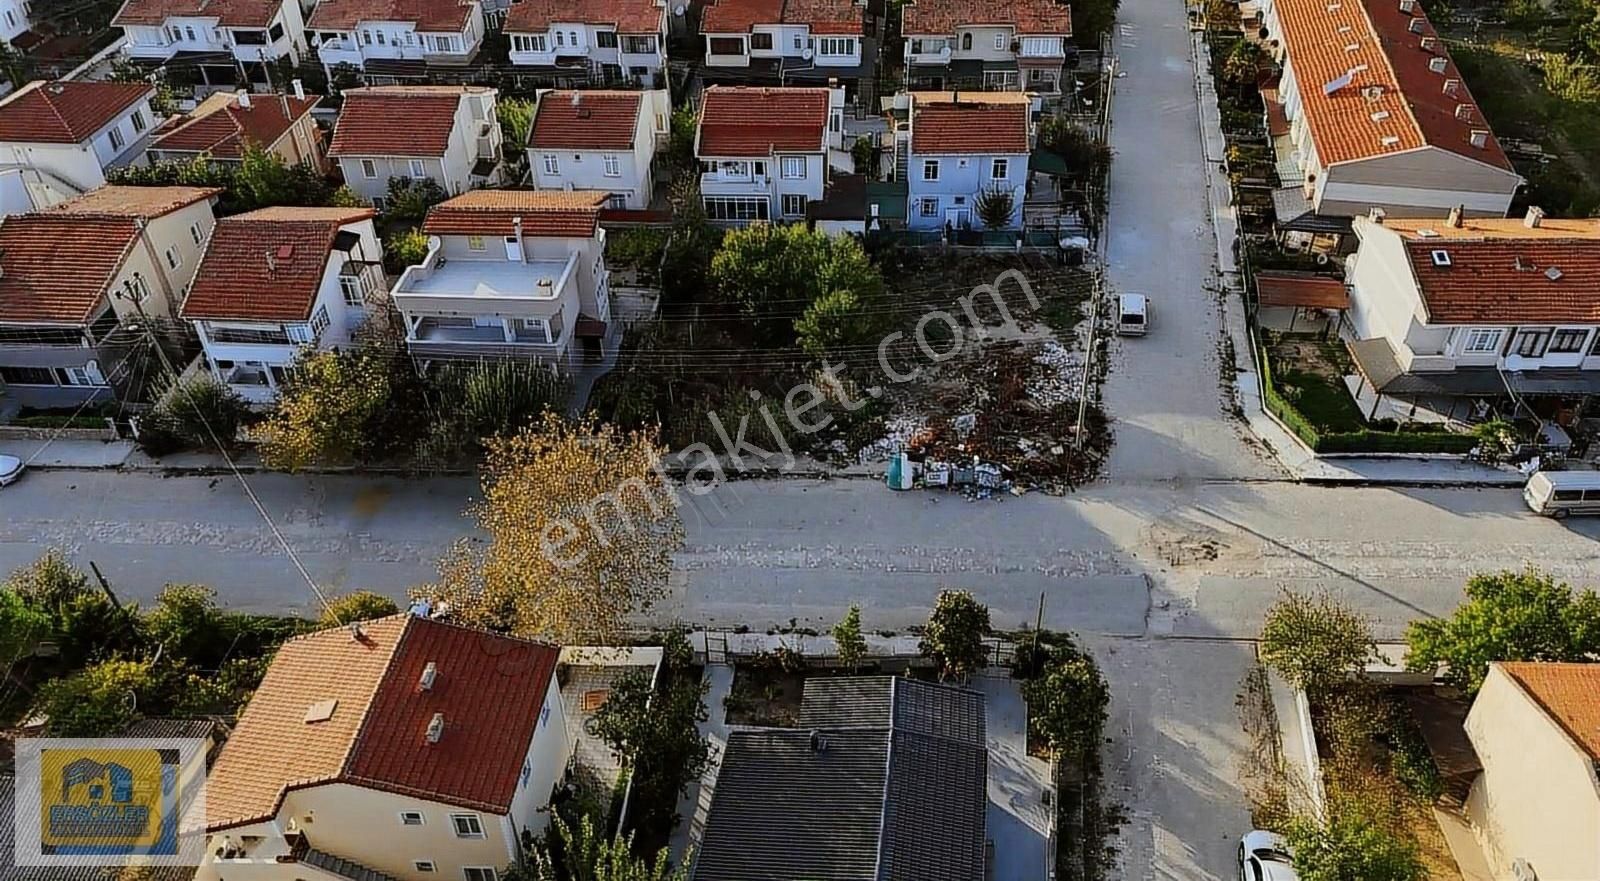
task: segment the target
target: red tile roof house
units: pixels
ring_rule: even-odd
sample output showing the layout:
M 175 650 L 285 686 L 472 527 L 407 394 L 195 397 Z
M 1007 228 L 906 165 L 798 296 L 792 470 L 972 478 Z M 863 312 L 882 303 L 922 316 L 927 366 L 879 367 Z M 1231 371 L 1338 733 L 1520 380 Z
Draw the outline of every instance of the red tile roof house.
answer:
M 487 25 L 481 0 L 319 0 L 307 21 L 307 28 L 313 35 L 312 42 L 330 76 L 337 65 L 353 65 L 369 85 L 390 84 L 400 81 L 426 82 L 431 68 L 459 69 L 473 61 L 481 48 Z
M 1012 198 L 1012 214 L 1004 229 L 1021 228 L 1032 134 L 1029 119 L 1032 98 L 1024 92 L 1001 91 L 997 92 L 916 92 L 907 94 L 909 127 L 896 133 L 896 167 L 907 183 L 907 228 L 928 230 L 985 228 L 978 212 L 978 201 L 989 193 L 1005 193 Z
M 667 22 L 668 10 L 665 0 L 522 0 L 507 9 L 504 30 L 510 41 L 509 59 L 520 79 L 525 73 L 555 85 L 614 85 L 630 82 L 648 89 L 665 88 Z
M 503 170 L 502 133 L 497 113 L 497 89 L 478 86 L 383 86 L 347 90 L 327 154 L 340 165 L 346 184 L 381 211 L 390 178 L 432 179 L 452 195 L 477 187 L 501 183 Z
M 1350 284 L 1349 345 L 1363 380 L 1358 398 L 1369 411 L 1376 406 L 1375 388 L 1389 408 L 1377 414 L 1431 420 L 1480 418 L 1477 401 L 1510 403 L 1509 393 L 1548 416 L 1550 406 L 1600 393 L 1600 220 L 1548 219 L 1535 207 L 1523 219 L 1469 218 L 1459 210 L 1432 220 L 1368 217 L 1354 219 L 1354 231 L 1360 242 L 1347 275 Z
M 110 22 L 124 31 L 126 56 L 134 60 L 155 63 L 178 62 L 198 72 L 203 85 L 233 86 L 241 66 L 250 82 L 265 87 L 270 81 L 270 66 L 283 58 L 297 65 L 307 54 L 305 24 L 299 0 L 126 0 Z
M 142 163 L 146 140 L 163 119 L 150 106 L 156 90 L 147 84 L 79 81 L 57 82 L 34 81 L 0 100 L 0 165 L 27 169 L 24 176 L 35 206 L 51 206 L 104 185 L 106 168 Z
M 171 118 L 154 133 L 146 155 L 151 162 L 188 161 L 200 156 L 222 164 L 236 163 L 242 160 L 249 144 L 281 157 L 289 165 L 306 164 L 325 172 L 327 163 L 322 135 L 311 112 L 322 98 L 307 95 L 298 86 L 295 95 L 253 95 L 243 91 L 214 93 L 189 112 Z
M 668 91 L 553 90 L 540 93 L 527 149 L 533 185 L 540 190 L 597 190 L 609 193 L 607 208 L 648 209 L 655 185 L 651 167 L 658 148 L 665 147 L 671 111 Z
M 1266 28 L 1284 46 L 1283 69 L 1279 88 L 1290 132 L 1274 139 L 1283 187 L 1277 206 L 1280 226 L 1313 211 L 1317 216 L 1354 217 L 1377 206 L 1395 217 L 1438 217 L 1460 204 L 1469 216 L 1504 217 L 1521 180 L 1489 127 L 1440 38 L 1416 0 L 1277 0 L 1266 14 Z
M 874 77 L 882 23 L 881 17 L 872 18 L 869 30 L 869 4 L 858 4 L 853 0 L 711 0 L 702 11 L 701 30 L 707 45 L 701 76 L 706 82 L 728 84 L 814 85 L 841 84 L 852 100 L 857 96 L 859 84 Z
M 830 170 L 830 150 L 840 149 L 844 91 L 838 88 L 713 86 L 704 91 L 694 150 L 701 165 L 701 193 L 708 215 L 713 222 L 741 224 L 753 221 L 804 220 L 809 203 L 824 199 Z
M 1072 33 L 1070 5 L 1056 0 L 1016 0 L 1007 3 L 978 4 L 963 0 L 915 0 L 904 5 L 902 25 L 909 86 L 914 90 L 1019 88 L 1042 93 L 1058 93 Z
M 598 223 L 606 192 L 485 189 L 463 194 L 431 208 L 421 229 L 429 236 L 429 250 L 423 263 L 407 268 L 390 293 L 404 321 L 408 347 L 414 359 L 423 363 L 446 359 L 537 359 L 576 373 L 584 357 L 593 356 L 611 339 L 610 277 L 604 261 L 605 232 Z
M 374 227 L 372 208 L 284 207 L 268 208 L 225 218 L 217 222 L 180 313 L 182 318 L 193 323 L 203 349 L 202 366 L 252 404 L 272 403 L 294 359 L 306 348 L 328 349 L 348 345 L 353 333 L 386 298 L 381 246 Z
M 209 188 L 109 186 L 46 211 L 13 215 L 0 222 L 0 380 L 5 394 L 25 406 L 39 408 L 74 407 L 86 401 L 115 398 L 138 400 L 153 356 L 146 336 L 123 325 L 162 326 L 174 322 L 179 298 L 194 276 L 202 247 L 215 223 L 212 205 L 219 190 Z
M 558 647 L 405 614 L 296 637 L 280 648 L 208 776 L 205 808 L 209 840 L 195 881 L 492 881 L 519 857 L 523 831 L 540 834 L 548 823 L 550 795 L 565 771 L 572 749 L 556 678 Z

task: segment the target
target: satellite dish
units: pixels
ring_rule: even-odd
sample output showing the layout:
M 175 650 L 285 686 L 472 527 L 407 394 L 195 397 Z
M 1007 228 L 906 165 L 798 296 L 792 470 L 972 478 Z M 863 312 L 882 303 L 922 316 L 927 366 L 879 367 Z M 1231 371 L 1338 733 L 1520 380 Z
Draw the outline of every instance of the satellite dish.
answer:
M 807 48 L 802 51 L 801 55 L 803 59 L 808 60 L 812 60 L 814 53 L 811 48 Z
M 673 9 L 673 14 L 676 16 L 681 17 L 686 14 L 687 5 L 680 4 Z

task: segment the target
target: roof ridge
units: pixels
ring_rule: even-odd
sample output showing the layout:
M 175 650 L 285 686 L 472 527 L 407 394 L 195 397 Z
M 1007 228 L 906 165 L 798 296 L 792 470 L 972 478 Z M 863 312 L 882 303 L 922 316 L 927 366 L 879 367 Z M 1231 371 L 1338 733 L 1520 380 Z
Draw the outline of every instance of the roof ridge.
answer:
M 898 730 L 896 724 L 898 713 L 898 699 L 901 677 L 895 676 L 890 678 L 889 701 L 889 718 L 885 738 L 884 776 L 878 814 L 878 825 L 873 874 L 875 881 L 883 881 L 883 865 L 884 839 L 887 829 L 887 808 L 895 753 L 894 748 L 895 736 Z
M 1401 98 L 1400 103 L 1419 139 L 1424 146 L 1433 145 L 1416 114 L 1409 94 L 1403 87 L 1389 50 L 1377 28 L 1367 5 L 1372 0 L 1359 0 L 1356 4 L 1389 77 L 1392 87 Z

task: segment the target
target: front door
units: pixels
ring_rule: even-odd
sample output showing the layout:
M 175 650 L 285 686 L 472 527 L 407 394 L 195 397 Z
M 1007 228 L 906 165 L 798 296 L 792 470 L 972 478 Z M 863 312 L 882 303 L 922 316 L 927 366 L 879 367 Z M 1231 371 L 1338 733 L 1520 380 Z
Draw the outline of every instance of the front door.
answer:
M 954 229 L 966 229 L 970 227 L 970 218 L 969 209 L 964 207 L 958 208 L 947 208 L 945 212 L 945 219 L 946 225 Z

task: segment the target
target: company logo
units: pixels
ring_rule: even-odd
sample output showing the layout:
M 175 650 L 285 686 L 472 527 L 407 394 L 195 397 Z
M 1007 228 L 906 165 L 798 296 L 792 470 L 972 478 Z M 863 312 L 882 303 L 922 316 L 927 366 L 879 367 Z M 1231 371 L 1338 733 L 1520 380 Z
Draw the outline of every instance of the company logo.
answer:
M 198 850 L 203 812 L 195 809 L 203 794 L 205 741 L 194 739 L 25 739 L 18 741 L 15 828 L 18 865 L 57 865 L 186 864 L 196 862 L 189 854 Z

